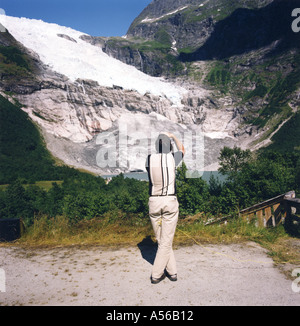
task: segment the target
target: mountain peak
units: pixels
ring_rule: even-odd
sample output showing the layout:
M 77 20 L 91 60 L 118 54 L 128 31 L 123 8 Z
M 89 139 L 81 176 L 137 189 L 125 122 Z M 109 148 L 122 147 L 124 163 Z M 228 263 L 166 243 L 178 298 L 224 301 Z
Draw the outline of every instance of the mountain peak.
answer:
M 129 28 L 127 35 L 136 36 L 139 25 L 144 24 L 150 24 L 154 22 L 165 20 L 179 14 L 183 14 L 187 20 L 191 20 L 196 21 L 204 19 L 206 17 L 210 17 L 218 20 L 238 8 L 243 8 L 258 9 L 272 2 L 274 0 L 238 0 L 234 1 L 222 0 L 154 0 L 149 4 L 133 22 Z

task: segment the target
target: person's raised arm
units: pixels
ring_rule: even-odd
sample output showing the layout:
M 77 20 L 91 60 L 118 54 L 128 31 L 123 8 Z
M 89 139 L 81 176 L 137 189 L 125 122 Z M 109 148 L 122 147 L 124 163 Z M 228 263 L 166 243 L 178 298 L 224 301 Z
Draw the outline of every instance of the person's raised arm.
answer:
M 176 145 L 177 149 L 183 153 L 184 156 L 185 154 L 185 149 L 183 145 L 177 137 L 174 134 L 167 132 L 165 133 L 169 138 L 173 139 Z

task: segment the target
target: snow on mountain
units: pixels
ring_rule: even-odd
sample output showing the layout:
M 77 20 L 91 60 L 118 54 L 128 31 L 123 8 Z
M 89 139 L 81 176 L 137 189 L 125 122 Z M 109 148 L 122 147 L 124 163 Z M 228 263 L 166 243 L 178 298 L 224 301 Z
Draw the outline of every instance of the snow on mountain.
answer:
M 175 10 L 165 14 L 159 17 L 155 18 L 149 18 L 147 17 L 140 22 L 143 23 L 152 23 L 164 18 L 170 15 L 172 15 L 187 8 L 189 6 L 186 6 L 179 8 Z
M 125 89 L 129 89 L 135 90 L 142 94 L 149 93 L 160 96 L 166 97 L 171 100 L 174 104 L 179 105 L 182 95 L 186 92 L 185 89 L 167 82 L 161 78 L 152 77 L 145 74 L 133 67 L 125 64 L 120 61 L 110 57 L 106 54 L 98 47 L 91 45 L 80 38 L 83 33 L 70 28 L 51 23 L 47 23 L 40 20 L 13 17 L 0 15 L 0 21 L 15 38 L 25 46 L 38 54 L 41 60 L 53 70 L 68 77 L 73 82 L 77 79 L 87 79 L 97 81 L 100 86 L 112 87 L 114 85 L 120 86 Z

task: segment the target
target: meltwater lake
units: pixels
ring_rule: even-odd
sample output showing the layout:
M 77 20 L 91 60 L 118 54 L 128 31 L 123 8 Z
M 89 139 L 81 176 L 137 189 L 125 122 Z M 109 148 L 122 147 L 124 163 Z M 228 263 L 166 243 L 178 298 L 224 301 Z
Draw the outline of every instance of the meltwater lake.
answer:
M 211 176 L 213 175 L 215 179 L 220 181 L 222 184 L 226 179 L 226 177 L 218 172 L 219 171 L 204 171 L 201 177 L 204 180 L 208 183 L 210 179 Z M 147 172 L 130 172 L 126 173 L 123 173 L 124 177 L 127 178 L 131 178 L 143 181 L 149 181 Z M 119 174 L 111 174 L 109 175 L 102 175 L 101 177 L 105 179 L 110 179 L 117 176 Z

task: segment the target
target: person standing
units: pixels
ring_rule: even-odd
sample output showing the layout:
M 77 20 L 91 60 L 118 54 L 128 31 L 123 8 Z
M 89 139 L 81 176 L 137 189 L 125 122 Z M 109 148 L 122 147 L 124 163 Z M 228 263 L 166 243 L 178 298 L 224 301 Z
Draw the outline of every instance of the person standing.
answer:
M 179 206 L 176 194 L 176 167 L 181 161 L 185 153 L 184 146 L 173 133 L 161 133 L 158 137 L 155 144 L 156 150 L 155 154 L 148 155 L 146 162 L 146 169 L 148 173 L 149 181 L 149 214 L 154 233 L 158 243 L 158 248 L 152 270 L 151 279 L 151 284 L 156 284 L 163 280 L 166 276 L 172 281 L 177 281 L 177 270 L 175 256 L 172 248 L 173 240 L 177 224 L 179 212 Z M 173 147 L 170 139 L 173 139 L 178 150 L 173 154 Z

